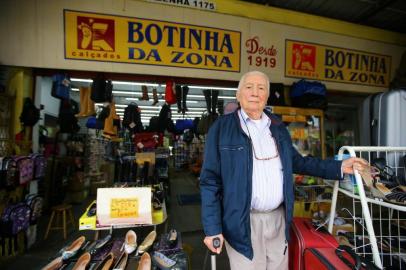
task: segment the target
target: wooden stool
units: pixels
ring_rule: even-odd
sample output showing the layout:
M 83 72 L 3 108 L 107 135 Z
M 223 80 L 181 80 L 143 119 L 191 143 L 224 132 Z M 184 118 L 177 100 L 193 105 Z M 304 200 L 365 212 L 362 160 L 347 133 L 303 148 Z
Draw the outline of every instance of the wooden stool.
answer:
M 75 228 L 75 224 L 72 211 L 72 205 L 68 204 L 61 204 L 63 205 L 59 205 L 52 207 L 52 211 L 50 219 L 47 228 L 44 239 L 47 239 L 50 230 L 63 230 L 64 238 L 65 240 L 67 237 L 67 229 L 66 231 L 67 223 L 66 219 L 67 211 L 69 214 L 69 219 L 71 220 L 67 221 L 72 224 Z M 51 225 L 56 214 L 56 222 L 55 226 Z M 57 221 L 61 221 L 61 217 L 62 219 L 62 226 L 57 226 L 59 222 Z

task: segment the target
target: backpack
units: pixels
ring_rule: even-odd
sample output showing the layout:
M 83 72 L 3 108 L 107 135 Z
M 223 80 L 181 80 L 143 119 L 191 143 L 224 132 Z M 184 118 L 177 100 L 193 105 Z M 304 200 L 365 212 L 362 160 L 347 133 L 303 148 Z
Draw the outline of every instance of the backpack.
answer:
M 285 106 L 284 89 L 284 85 L 281 83 L 270 83 L 270 87 L 269 96 L 267 101 L 267 105 L 278 106 Z
M 95 102 L 111 102 L 112 100 L 112 92 L 113 86 L 111 80 L 106 80 L 105 76 L 102 74 L 98 74 L 93 80 L 93 82 L 91 86 L 91 99 Z
M 33 179 L 34 171 L 34 163 L 32 159 L 26 156 L 16 156 L 12 158 L 15 162 L 16 170 L 17 170 L 16 177 L 17 182 L 21 185 L 23 185 L 29 182 Z
M 141 120 L 141 116 L 139 108 L 137 104 L 133 103 L 131 103 L 125 108 L 124 113 L 123 121 L 122 123 L 124 127 L 133 132 L 139 132 L 143 130 L 143 126 Z
M 12 189 L 17 186 L 19 185 L 16 181 L 17 168 L 13 159 L 8 157 L 6 157 L 2 159 L 0 170 L 0 188 Z
M 74 103 L 71 102 L 71 100 L 62 100 L 60 106 L 58 119 L 58 123 L 60 128 L 60 132 L 63 133 L 75 133 L 79 131 L 80 129 L 77 118 L 75 116 L 75 108 Z
M 209 129 L 214 122 L 217 118 L 218 117 L 214 114 L 207 114 L 202 116 L 197 126 L 197 133 L 202 135 L 207 134 Z
M 89 117 L 86 123 L 86 127 L 90 129 L 95 129 L 102 130 L 104 127 L 104 121 L 100 121 L 94 116 L 90 116 L 92 117 Z
M 54 74 L 52 78 L 52 84 L 51 95 L 56 98 L 61 99 L 70 99 L 71 82 L 70 77 L 66 74 Z
M 149 122 L 148 131 L 153 132 L 162 132 L 164 131 L 164 127 L 160 125 L 160 120 L 158 116 L 154 116 L 152 117 L 151 117 Z
M 311 82 L 303 79 L 291 85 L 291 90 L 290 95 L 293 106 L 300 107 L 317 108 L 322 109 L 326 109 L 327 106 L 326 89 L 325 85 L 319 82 L 315 81 Z
M 22 112 L 20 116 L 20 122 L 25 126 L 33 126 L 37 123 L 40 118 L 40 109 L 36 108 L 31 98 L 25 98 Z
M 46 171 L 47 162 L 45 157 L 41 154 L 32 154 L 29 156 L 32 161 L 33 161 L 34 168 L 33 179 L 39 179 L 45 177 Z
M 193 129 L 194 125 L 193 120 L 191 119 L 177 119 L 175 125 L 176 131 L 180 133 L 180 134 L 184 132 L 184 130 L 189 129 Z
M 22 203 L 12 204 L 7 206 L 4 211 L 1 217 L 0 222 L 0 229 L 2 236 L 15 236 L 20 232 L 25 230 L 29 227 L 30 223 L 30 218 L 31 210 L 29 206 L 25 203 L 21 202 Z
M 29 206 L 31 210 L 30 217 L 30 223 L 31 225 L 36 224 L 38 220 L 41 216 L 42 215 L 43 203 L 43 199 L 41 196 L 34 194 L 30 194 L 26 196 L 25 203 Z

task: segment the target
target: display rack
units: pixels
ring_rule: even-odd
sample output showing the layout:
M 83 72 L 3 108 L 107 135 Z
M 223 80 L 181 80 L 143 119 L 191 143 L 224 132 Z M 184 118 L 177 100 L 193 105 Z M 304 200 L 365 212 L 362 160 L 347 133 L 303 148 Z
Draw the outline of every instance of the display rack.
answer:
M 358 171 L 355 171 L 352 188 L 343 189 L 339 185 L 339 181 L 334 181 L 333 195 L 330 216 L 334 216 L 339 208 L 342 212 L 346 212 L 351 217 L 354 228 L 350 241 L 355 252 L 374 262 L 376 266 L 380 268 L 387 267 L 391 269 L 405 269 L 406 261 L 406 241 L 406 206 L 389 202 L 381 198 L 376 198 L 368 187 L 364 187 L 363 180 Z M 406 147 L 355 147 L 345 146 L 340 148 L 337 159 L 341 160 L 344 154 L 348 154 L 352 157 L 362 157 L 370 163 L 377 158 L 384 158 L 387 166 L 392 168 L 395 175 L 400 178 L 404 178 L 406 174 L 406 169 L 403 163 L 403 158 L 406 154 Z M 337 201 L 338 195 L 338 191 L 352 200 L 352 207 L 338 208 L 342 200 Z M 328 228 L 330 233 L 333 231 L 334 219 L 330 218 Z

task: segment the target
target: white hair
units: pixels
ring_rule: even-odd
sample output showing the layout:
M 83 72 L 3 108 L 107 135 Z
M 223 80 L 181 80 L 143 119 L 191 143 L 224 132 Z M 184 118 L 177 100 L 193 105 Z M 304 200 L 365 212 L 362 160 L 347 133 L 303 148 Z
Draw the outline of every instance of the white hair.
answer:
M 238 85 L 238 89 L 237 92 L 242 88 L 246 78 L 253 75 L 262 76 L 266 81 L 266 88 L 269 94 L 270 81 L 269 77 L 264 73 L 260 71 L 250 71 L 246 73 L 241 77 L 241 78 Z

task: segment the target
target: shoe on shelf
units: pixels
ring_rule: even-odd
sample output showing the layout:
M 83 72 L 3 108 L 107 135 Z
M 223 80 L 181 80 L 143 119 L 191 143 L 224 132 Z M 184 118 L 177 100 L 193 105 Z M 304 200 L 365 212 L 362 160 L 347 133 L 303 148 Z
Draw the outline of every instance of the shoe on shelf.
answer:
M 125 253 L 130 254 L 136 250 L 137 246 L 137 238 L 136 233 L 132 230 L 130 230 L 126 233 L 124 247 Z
M 62 260 L 66 260 L 73 257 L 73 256 L 77 254 L 78 251 L 82 246 L 85 241 L 85 237 L 83 236 L 81 236 L 74 241 L 68 246 L 67 247 L 62 249 Z
M 100 249 L 101 249 L 111 240 L 112 236 L 113 235 L 109 234 L 102 239 L 95 241 L 90 250 L 89 253 L 92 255 L 96 254 Z
M 176 264 L 176 261 L 171 259 L 167 257 L 163 254 L 159 252 L 155 251 L 153 254 L 152 259 L 159 268 L 164 270 L 168 270 Z
M 168 238 L 167 239 L 170 246 L 172 248 L 176 246 L 178 237 L 177 236 L 177 231 L 174 229 L 170 230 L 170 231 L 168 235 Z
M 113 269 L 116 270 L 124 270 L 126 267 L 128 259 L 128 253 L 124 252 L 123 252 L 120 257 Z
M 140 244 L 138 248 L 137 253 L 141 254 L 148 250 L 153 244 L 157 236 L 156 231 L 151 231 L 145 238 L 141 244 Z
M 107 270 L 111 269 L 112 266 L 114 261 L 114 257 L 113 253 L 109 252 L 111 253 L 107 254 L 100 264 L 98 266 L 96 269 L 99 270 Z
M 138 270 L 151 270 L 151 259 L 150 255 L 146 252 L 141 256 L 137 269 Z
M 87 252 L 85 253 L 79 257 L 78 261 L 77 261 L 72 270 L 85 270 L 91 259 L 91 255 Z

